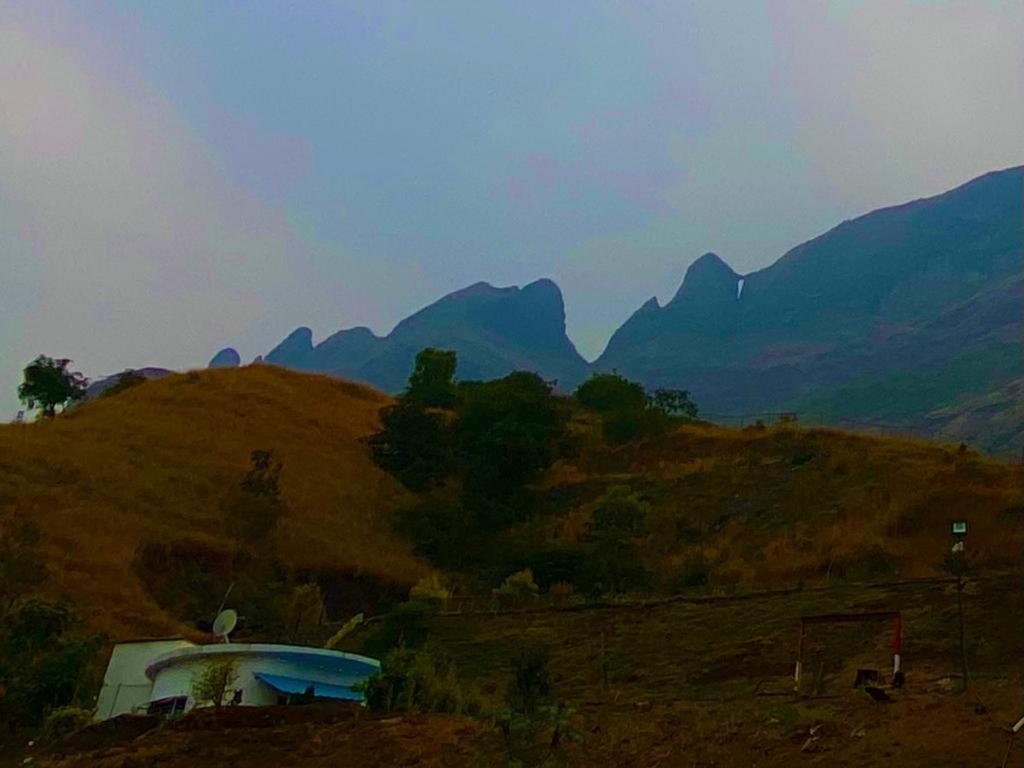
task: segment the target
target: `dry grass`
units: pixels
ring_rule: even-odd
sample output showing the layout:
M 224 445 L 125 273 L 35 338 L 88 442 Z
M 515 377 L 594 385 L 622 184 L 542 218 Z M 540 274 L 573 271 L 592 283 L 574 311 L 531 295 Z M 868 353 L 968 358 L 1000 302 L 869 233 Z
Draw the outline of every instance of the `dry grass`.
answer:
M 284 561 L 296 568 L 358 572 L 400 583 L 411 583 L 428 570 L 391 531 L 390 513 L 404 494 L 395 482 L 373 466 L 358 439 L 376 429 L 378 410 L 388 399 L 371 389 L 326 377 L 298 374 L 267 365 L 240 369 L 193 372 L 146 383 L 119 395 L 87 403 L 52 422 L 0 426 L 0 515 L 16 514 L 35 521 L 43 531 L 42 546 L 52 573 L 47 588 L 55 594 L 72 596 L 92 624 L 113 636 L 185 631 L 147 596 L 131 566 L 140 542 L 190 535 L 227 549 L 221 503 L 248 470 L 252 449 L 271 448 L 283 459 L 282 492 L 289 509 L 274 535 L 273 549 Z
M 391 528 L 391 513 L 408 497 L 393 480 L 373 466 L 359 438 L 376 429 L 378 409 L 389 400 L 371 389 L 334 379 L 264 366 L 173 375 L 82 406 L 50 423 L 0 426 L 0 518 L 14 513 L 36 521 L 42 529 L 52 593 L 72 597 L 95 626 L 113 637 L 187 631 L 148 597 L 132 566 L 140 542 L 187 537 L 226 551 L 232 546 L 224 531 L 222 503 L 244 475 L 252 449 L 271 448 L 283 458 L 282 490 L 290 510 L 274 534 L 273 549 L 281 559 L 298 569 L 355 573 L 407 585 L 429 572 Z M 977 567 L 996 568 L 1014 562 L 1024 540 L 1021 468 L 935 444 L 788 427 L 741 431 L 696 424 L 639 445 L 608 448 L 597 437 L 601 425 L 584 417 L 575 423 L 583 450 L 577 458 L 554 467 L 543 486 L 562 500 L 542 523 L 553 537 L 577 540 L 584 536 L 593 502 L 612 485 L 630 485 L 647 500 L 655 528 L 641 545 L 642 557 L 656 575 L 655 589 L 670 589 L 686 561 L 698 555 L 710 564 L 712 590 L 939 574 L 949 546 L 949 521 L 956 518 L 970 522 L 969 549 Z
M 968 552 L 975 567 L 998 568 L 1014 564 L 1024 543 L 1024 473 L 1022 467 L 939 444 L 821 429 L 786 427 L 740 430 L 693 424 L 656 440 L 612 450 L 584 438 L 582 454 L 569 466 L 560 466 L 548 489 L 580 500 L 561 520 L 560 536 L 577 539 L 589 520 L 589 507 L 609 486 L 628 485 L 648 502 L 650 534 L 641 544 L 645 559 L 666 585 L 685 559 L 700 555 L 712 565 L 712 586 L 818 584 L 838 580 L 863 581 L 942 574 L 951 543 L 950 522 L 963 519 L 969 523 Z

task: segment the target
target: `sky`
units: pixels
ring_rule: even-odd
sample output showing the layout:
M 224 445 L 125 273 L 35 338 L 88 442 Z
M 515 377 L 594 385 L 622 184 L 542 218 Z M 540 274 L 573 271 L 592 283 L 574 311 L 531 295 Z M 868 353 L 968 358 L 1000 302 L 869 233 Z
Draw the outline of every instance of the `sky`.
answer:
M 142 365 L 198 368 L 223 346 L 235 346 L 246 360 L 269 350 L 297 325 L 309 325 L 318 340 L 341 328 L 365 324 L 382 335 L 407 314 L 478 279 L 505 286 L 552 277 L 565 295 L 569 334 L 586 358 L 596 358 L 615 329 L 649 297 L 671 298 L 691 261 L 713 250 L 741 274 L 765 267 L 792 247 L 855 215 L 949 189 L 987 171 L 1024 163 L 1024 4 L 1018 0 L 829 2 L 544 1 L 330 2 L 135 2 L 0 0 L 0 419 L 17 407 L 13 395 L 22 367 L 39 353 L 69 358 L 90 378 Z

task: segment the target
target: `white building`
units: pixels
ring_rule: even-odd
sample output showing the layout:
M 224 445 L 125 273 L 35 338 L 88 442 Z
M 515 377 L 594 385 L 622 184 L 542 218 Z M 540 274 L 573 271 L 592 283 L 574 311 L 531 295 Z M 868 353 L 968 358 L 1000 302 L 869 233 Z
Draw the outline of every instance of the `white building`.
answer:
M 192 709 L 197 703 L 192 696 L 192 687 L 209 662 L 232 659 L 237 677 L 226 694 L 224 703 L 245 706 L 258 706 L 287 703 L 293 697 L 362 701 L 362 694 L 352 688 L 380 669 L 380 663 L 375 659 L 326 649 L 294 645 L 230 643 L 196 645 L 180 637 L 119 643 L 114 647 L 97 704 L 96 718 L 106 719 L 129 713 L 176 714 Z

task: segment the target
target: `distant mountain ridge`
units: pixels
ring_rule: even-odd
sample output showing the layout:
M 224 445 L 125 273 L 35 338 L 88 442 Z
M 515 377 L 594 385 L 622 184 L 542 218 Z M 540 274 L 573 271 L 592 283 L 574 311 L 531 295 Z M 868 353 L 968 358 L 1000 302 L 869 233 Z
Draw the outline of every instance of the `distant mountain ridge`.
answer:
M 859 216 L 789 251 L 770 266 L 746 275 L 738 274 L 715 253 L 707 253 L 689 266 L 679 290 L 663 307 L 652 297 L 614 333 L 602 355 L 591 365 L 581 357 L 566 334 L 564 304 L 560 290 L 550 279 L 503 289 L 481 282 L 450 294 L 405 319 L 384 338 L 363 327 L 341 330 L 314 346 L 311 329 L 299 327 L 266 356 L 266 363 L 347 377 L 396 393 L 404 387 L 416 352 L 427 345 L 457 350 L 459 378 L 491 378 L 518 369 L 532 370 L 570 390 L 592 371 L 617 371 L 650 387 L 665 386 L 689 389 L 706 414 L 728 414 L 788 410 L 819 413 L 826 422 L 844 418 L 925 425 L 946 436 L 958 436 L 958 425 L 970 423 L 969 436 L 990 447 L 1014 446 L 1024 440 L 1024 427 L 1013 428 L 1004 417 L 1008 398 L 988 398 L 993 392 L 1016 392 L 1011 383 L 1024 379 L 1024 165 L 983 175 L 951 191 Z M 962 420 L 959 404 L 973 415 Z
M 310 328 L 299 327 L 264 357 L 264 362 L 301 370 L 326 373 L 368 383 L 392 393 L 404 387 L 416 352 L 429 345 L 458 351 L 458 376 L 463 379 L 489 379 L 520 369 L 531 370 L 571 387 L 585 376 L 589 367 L 566 335 L 564 303 L 561 292 L 552 280 L 542 279 L 524 286 L 499 288 L 480 282 L 446 296 L 400 322 L 390 334 L 380 338 L 364 326 L 340 331 L 314 346 Z
M 949 192 L 866 214 L 795 248 L 767 268 L 741 277 L 711 253 L 692 264 L 676 297 L 664 307 L 649 301 L 615 333 L 595 366 L 599 370 L 616 369 L 649 385 L 685 385 L 708 412 L 732 413 L 786 409 L 820 412 L 826 419 L 840 417 L 942 424 L 937 410 L 948 414 L 958 399 L 974 399 L 1024 375 L 1020 342 L 1024 336 L 1024 166 L 987 174 Z M 995 435 L 998 445 L 1017 438 Z

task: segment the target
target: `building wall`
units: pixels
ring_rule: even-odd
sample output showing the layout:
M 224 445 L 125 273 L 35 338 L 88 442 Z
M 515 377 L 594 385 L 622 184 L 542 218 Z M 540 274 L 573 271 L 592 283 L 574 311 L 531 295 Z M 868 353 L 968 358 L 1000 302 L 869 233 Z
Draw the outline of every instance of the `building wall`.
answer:
M 151 698 L 154 683 L 146 675 L 146 667 L 152 660 L 165 653 L 194 644 L 182 639 L 181 638 L 123 643 L 114 646 L 97 702 L 96 717 L 103 720 L 127 713 L 144 712 Z
M 242 690 L 241 706 L 263 706 L 277 703 L 277 692 L 255 677 L 255 672 L 298 678 L 335 685 L 350 686 L 365 679 L 367 675 L 346 675 L 309 663 L 280 657 L 275 654 L 241 652 L 236 654 L 219 654 L 214 657 L 198 655 L 180 659 L 158 670 L 152 685 L 151 700 L 155 700 L 178 696 L 189 696 L 188 710 L 197 705 L 191 697 L 192 686 L 202 673 L 205 666 L 211 659 L 220 660 L 228 656 L 235 661 L 237 668 L 237 680 L 226 695 L 225 702 L 230 701 L 234 690 Z

